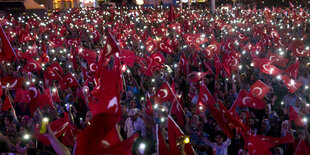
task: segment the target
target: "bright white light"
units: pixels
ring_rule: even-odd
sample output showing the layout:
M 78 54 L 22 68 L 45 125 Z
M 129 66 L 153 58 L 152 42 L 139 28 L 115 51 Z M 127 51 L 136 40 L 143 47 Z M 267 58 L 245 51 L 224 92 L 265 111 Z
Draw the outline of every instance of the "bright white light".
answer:
M 25 134 L 23 137 L 23 139 L 27 140 L 31 137 L 30 136 L 29 134 Z
M 309 88 L 307 84 L 305 87 L 305 89 L 308 89 Z
M 155 104 L 154 107 L 154 109 L 157 109 L 158 108 L 158 104 Z
M 165 120 L 166 119 L 162 117 L 160 120 L 162 121 L 160 122 L 164 122 Z
M 26 85 L 30 85 L 30 82 L 28 81 L 27 80 Z
M 281 75 L 278 75 L 276 78 L 279 80 L 281 80 Z
M 43 122 L 48 122 L 49 120 L 46 116 L 44 119 L 43 117 Z
M 163 112 L 165 112 L 165 109 L 163 108 L 160 110 Z
M 155 79 L 150 80 L 153 82 L 155 82 Z
M 146 146 L 144 143 L 140 143 L 139 147 L 139 151 L 141 154 L 145 154 L 144 153 Z
M 306 117 L 304 117 L 303 120 L 304 123 L 308 123 L 306 122 L 308 121 Z

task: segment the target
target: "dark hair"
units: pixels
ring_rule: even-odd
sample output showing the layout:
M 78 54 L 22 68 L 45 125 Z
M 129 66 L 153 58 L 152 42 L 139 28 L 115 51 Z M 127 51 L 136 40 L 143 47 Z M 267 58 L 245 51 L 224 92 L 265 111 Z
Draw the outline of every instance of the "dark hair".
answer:
M 218 132 L 215 132 L 215 136 L 216 136 L 220 135 L 223 139 L 224 137 L 224 133 L 220 131 L 216 131 Z

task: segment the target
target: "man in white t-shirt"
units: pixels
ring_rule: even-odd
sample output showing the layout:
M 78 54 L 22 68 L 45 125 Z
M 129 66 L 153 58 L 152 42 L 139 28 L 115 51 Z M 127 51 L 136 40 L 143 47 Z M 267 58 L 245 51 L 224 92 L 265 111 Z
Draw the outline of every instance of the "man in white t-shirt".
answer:
M 126 132 L 127 138 L 131 137 L 133 135 L 139 131 L 141 136 L 145 136 L 146 134 L 145 124 L 143 120 L 140 118 L 138 114 L 139 110 L 137 108 L 133 108 L 129 110 L 128 115 L 129 117 L 126 119 L 124 127 L 124 131 Z
M 227 155 L 227 151 L 228 147 L 231 143 L 231 139 L 229 137 L 224 143 L 223 140 L 224 142 L 224 137 L 222 132 L 217 132 L 215 137 L 215 144 L 214 142 L 210 142 L 207 138 L 204 138 L 203 140 L 208 146 L 212 148 L 214 155 Z

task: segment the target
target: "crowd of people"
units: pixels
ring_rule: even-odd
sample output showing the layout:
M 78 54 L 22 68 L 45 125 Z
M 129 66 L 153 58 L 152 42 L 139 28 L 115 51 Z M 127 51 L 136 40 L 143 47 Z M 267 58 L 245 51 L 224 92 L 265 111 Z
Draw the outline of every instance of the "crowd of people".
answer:
M 55 12 L 39 16 L 34 14 L 15 17 L 8 15 L 0 18 L 1 29 L 0 76 L 0 101 L 1 105 L 0 126 L 0 153 L 41 154 L 197 154 L 205 155 L 210 154 L 222 155 L 231 154 L 309 154 L 310 149 L 309 124 L 310 115 L 309 110 L 310 25 L 309 10 L 292 4 L 289 8 L 249 8 L 224 6 L 217 8 L 213 16 L 208 9 L 185 8 L 173 7 L 165 8 L 161 6 L 153 8 L 135 7 L 95 8 L 70 9 L 65 12 Z

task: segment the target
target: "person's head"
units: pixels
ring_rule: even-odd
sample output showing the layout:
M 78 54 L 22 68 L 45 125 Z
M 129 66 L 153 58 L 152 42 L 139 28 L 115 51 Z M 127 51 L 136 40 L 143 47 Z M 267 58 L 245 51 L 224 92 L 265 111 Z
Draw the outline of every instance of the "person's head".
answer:
M 271 127 L 271 125 L 269 119 L 264 119 L 261 124 L 261 127 L 262 133 L 265 133 L 269 131 Z
M 217 145 L 221 146 L 224 140 L 224 136 L 223 132 L 216 132 L 215 135 L 215 141 L 217 144 Z
M 284 155 L 284 152 L 282 148 L 281 147 L 277 147 L 276 149 L 275 147 L 274 154 L 275 155 Z
M 255 119 L 251 117 L 247 120 L 249 121 L 247 122 L 249 127 L 251 128 L 255 128 Z
M 88 111 L 85 116 L 85 122 L 89 122 L 93 116 L 91 112 L 92 111 Z
M 247 116 L 246 111 L 241 111 L 240 114 L 240 118 L 243 120 L 245 120 Z
M 130 99 L 129 103 L 129 107 L 130 109 L 135 108 L 136 108 L 136 101 L 134 99 Z
M 282 122 L 282 130 L 283 130 L 287 131 L 288 129 L 289 122 L 290 121 L 286 120 Z
M 134 120 L 135 122 L 138 117 L 138 114 L 139 110 L 137 108 L 133 108 L 129 110 L 128 115 L 134 123 Z

